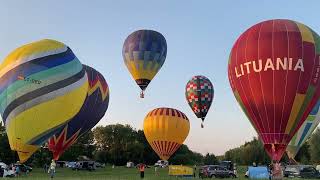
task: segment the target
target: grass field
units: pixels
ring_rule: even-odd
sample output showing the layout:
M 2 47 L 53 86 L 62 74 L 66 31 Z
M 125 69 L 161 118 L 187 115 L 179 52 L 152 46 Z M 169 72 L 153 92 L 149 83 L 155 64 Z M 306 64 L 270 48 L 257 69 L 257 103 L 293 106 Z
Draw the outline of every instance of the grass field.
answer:
M 140 178 L 138 170 L 134 168 L 116 167 L 113 169 L 110 167 L 105 167 L 107 168 L 98 169 L 95 171 L 90 172 L 88 171 L 74 171 L 70 169 L 64 168 L 57 168 L 56 173 L 54 179 L 63 180 L 72 180 L 70 179 L 79 180 L 85 179 L 92 180 L 105 180 L 103 179 L 110 180 L 139 180 Z M 154 168 L 147 168 L 145 172 L 145 180 L 171 180 L 184 179 L 182 178 L 172 177 L 168 176 L 168 168 L 159 169 L 159 174 L 157 177 L 154 172 Z M 49 174 L 44 172 L 44 170 L 39 168 L 35 168 L 28 176 L 24 175 L 17 178 L 20 179 L 36 179 L 34 180 L 43 179 L 50 179 Z M 242 180 L 247 179 L 244 176 L 245 167 L 239 167 L 238 170 L 239 179 Z M 198 177 L 196 178 L 187 178 L 190 179 L 199 179 Z M 7 178 L 10 179 L 15 179 L 13 178 Z

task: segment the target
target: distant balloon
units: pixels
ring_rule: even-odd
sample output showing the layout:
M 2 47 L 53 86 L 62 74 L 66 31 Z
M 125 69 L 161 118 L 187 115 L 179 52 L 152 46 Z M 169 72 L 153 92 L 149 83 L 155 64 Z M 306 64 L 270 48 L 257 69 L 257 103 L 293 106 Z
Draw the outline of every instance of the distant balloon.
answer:
M 0 112 L 4 122 L 6 129 L 11 149 L 17 151 L 21 162 L 25 162 L 60 126 L 72 118 L 80 109 L 85 99 L 88 86 L 87 77 L 81 63 L 73 53 L 71 49 L 64 44 L 57 41 L 47 39 L 25 45 L 15 50 L 10 54 L 6 58 L 0 66 Z
M 147 87 L 150 82 L 161 68 L 165 61 L 167 53 L 167 46 L 166 41 L 163 35 L 158 32 L 150 30 L 138 30 L 129 35 L 126 39 L 124 43 L 122 53 L 124 61 L 129 71 L 136 82 L 142 91 L 140 97 L 143 98 L 144 96 L 143 92 Z
M 88 66 L 84 65 L 84 68 L 88 77 L 89 84 L 88 93 L 84 103 L 79 113 L 63 126 L 49 139 L 48 144 L 49 150 L 53 152 L 53 156 L 55 160 L 58 160 L 61 154 L 73 144 L 74 144 L 79 137 L 84 134 L 95 126 L 103 117 L 108 107 L 109 101 L 109 89 L 107 83 L 104 78 L 103 75 L 94 69 Z
M 319 112 L 320 105 L 320 101 L 317 102 L 317 103 L 310 113 L 306 120 L 302 125 L 295 135 L 293 137 L 287 147 L 286 151 L 289 158 L 294 159 L 297 154 L 298 153 L 300 148 L 302 147 L 305 142 L 311 135 L 319 124 L 320 120 L 320 110 Z
M 190 125 L 189 121 L 185 114 L 176 109 L 170 108 L 158 108 L 153 110 L 148 113 L 144 120 L 144 133 L 147 140 L 153 149 L 158 155 L 162 160 L 168 160 L 173 153 L 182 145 L 189 133 Z
M 231 87 L 237 100 L 261 139 L 267 152 L 272 160 L 279 161 L 286 149 L 288 143 L 306 119 L 319 98 L 320 92 L 319 77 L 320 65 L 320 38 L 312 29 L 300 23 L 289 20 L 277 19 L 262 22 L 255 25 L 250 28 L 241 35 L 235 43 L 230 54 L 228 68 L 228 74 Z
M 186 86 L 185 96 L 189 105 L 198 118 L 202 119 L 201 127 L 203 128 L 203 122 L 211 106 L 214 95 L 214 91 L 213 86 L 211 82 L 207 77 L 203 76 L 193 76 L 188 82 Z

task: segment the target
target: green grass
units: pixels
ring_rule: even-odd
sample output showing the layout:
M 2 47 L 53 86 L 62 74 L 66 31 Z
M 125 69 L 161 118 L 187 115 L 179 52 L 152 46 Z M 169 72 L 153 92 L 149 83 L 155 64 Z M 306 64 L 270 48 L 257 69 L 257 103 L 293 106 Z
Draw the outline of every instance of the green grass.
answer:
M 64 168 L 57 168 L 56 175 L 53 179 L 62 180 L 72 180 L 70 179 L 79 180 L 85 179 L 92 180 L 140 180 L 140 175 L 137 169 L 135 168 L 116 167 L 113 169 L 110 167 L 105 167 L 107 168 L 98 169 L 95 171 L 90 172 L 88 171 L 74 171 L 70 169 Z M 168 176 L 168 168 L 158 169 L 160 175 L 156 176 L 153 167 L 147 168 L 145 172 L 145 176 L 144 180 L 172 180 L 183 179 L 183 178 L 179 178 Z M 50 179 L 49 174 L 44 172 L 44 170 L 40 168 L 35 168 L 28 176 L 24 175 L 21 176 L 17 179 L 33 179 L 37 180 L 44 179 Z M 239 180 L 245 180 L 247 178 L 244 178 L 245 167 L 239 167 L 238 170 Z M 187 178 L 189 179 L 193 179 L 195 178 Z M 293 178 L 289 180 L 294 180 Z M 198 171 L 196 174 L 198 175 Z M 199 179 L 198 177 L 195 179 Z M 228 179 L 223 179 L 226 180 Z

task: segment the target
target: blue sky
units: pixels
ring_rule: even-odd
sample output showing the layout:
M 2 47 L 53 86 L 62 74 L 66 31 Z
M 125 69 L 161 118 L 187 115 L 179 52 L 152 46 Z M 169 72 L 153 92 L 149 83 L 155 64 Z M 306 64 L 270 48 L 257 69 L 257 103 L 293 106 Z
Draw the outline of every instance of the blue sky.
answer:
M 319 8 L 320 2 L 315 0 L 303 1 L 294 0 L 280 1 L 273 0 L 265 1 L 200 0 L 181 1 L 166 0 L 158 1 L 144 0 L 130 1 L 114 0 L 116 1 L 98 0 L 87 1 L 71 0 L 66 1 L 60 0 L 51 1 L 47 0 L 32 0 L 26 1 L 8 0 L 1 2 L 0 11 L 0 58 L 2 59 L 17 47 L 30 42 L 46 38 L 58 40 L 70 46 L 82 63 L 92 66 L 104 75 L 110 87 L 110 106 L 105 116 L 99 124 L 127 123 L 138 129 L 142 128 L 144 116 L 153 108 L 166 106 L 176 108 L 186 113 L 191 122 L 191 129 L 186 143 L 191 149 L 203 153 L 210 152 L 220 155 L 230 148 L 236 147 L 251 139 L 256 134 L 248 121 L 239 107 L 230 88 L 227 76 L 227 63 L 230 50 L 237 37 L 249 27 L 263 20 L 278 18 L 292 19 L 303 23 L 320 33 Z M 123 61 L 121 52 L 124 40 L 129 34 L 138 29 L 152 29 L 160 32 L 165 36 L 168 46 L 168 54 L 164 65 L 147 89 L 145 99 L 139 99 L 140 90 L 131 77 Z M 214 83 L 215 97 L 212 106 L 207 116 L 204 129 L 200 129 L 200 122 L 192 112 L 185 99 L 184 92 L 185 85 L 192 75 L 206 75 Z

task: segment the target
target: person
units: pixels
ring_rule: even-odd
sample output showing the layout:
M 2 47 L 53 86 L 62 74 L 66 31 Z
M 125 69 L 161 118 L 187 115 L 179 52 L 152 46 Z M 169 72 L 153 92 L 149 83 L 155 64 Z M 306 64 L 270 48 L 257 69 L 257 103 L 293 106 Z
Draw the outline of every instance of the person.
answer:
M 52 161 L 50 165 L 48 173 L 50 173 L 51 178 L 53 178 L 55 174 L 55 170 L 56 166 L 55 160 L 52 159 Z
M 235 165 L 233 168 L 233 172 L 235 176 L 236 178 L 237 176 L 237 169 Z
M 194 165 L 194 169 L 193 173 L 194 179 L 196 176 L 196 172 L 197 168 L 196 167 L 198 166 Z
M 158 176 L 158 166 L 155 166 L 154 171 L 155 171 L 155 175 Z
M 280 180 L 283 179 L 283 172 L 281 166 L 281 164 L 277 162 L 275 163 L 274 163 L 272 171 L 272 179 L 276 180 Z
M 44 171 L 45 173 L 48 172 L 48 167 L 47 163 L 45 163 L 43 169 L 44 167 Z
M 144 177 L 145 164 L 142 163 L 139 165 L 140 177 L 142 180 Z
M 15 175 L 16 177 L 20 176 L 20 169 L 19 165 L 16 165 L 15 168 Z
M 0 166 L 0 177 L 3 177 L 4 175 L 5 168 L 4 170 L 4 168 Z

